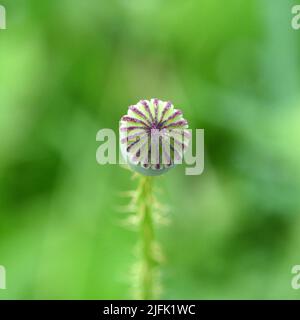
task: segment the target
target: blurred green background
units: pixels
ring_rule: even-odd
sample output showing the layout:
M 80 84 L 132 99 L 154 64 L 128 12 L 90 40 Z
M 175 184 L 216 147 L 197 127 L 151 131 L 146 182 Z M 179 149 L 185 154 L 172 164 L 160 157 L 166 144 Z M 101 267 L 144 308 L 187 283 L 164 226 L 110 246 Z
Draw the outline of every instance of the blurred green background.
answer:
M 7 290 L 0 290 L 0 299 L 130 299 L 130 270 L 136 259 L 134 251 L 138 235 L 120 225 L 126 215 L 117 209 L 128 201 L 120 197 L 120 192 L 134 189 L 137 182 L 131 179 L 131 173 L 116 165 L 99 166 L 94 156 L 100 143 L 95 141 L 96 133 L 101 128 L 117 129 L 120 117 L 126 113 L 127 107 L 140 99 L 156 97 L 174 102 L 175 106 L 182 109 L 192 128 L 205 128 L 205 172 L 200 176 L 185 176 L 183 167 L 177 168 L 156 181 L 162 190 L 161 201 L 170 205 L 171 226 L 158 228 L 158 237 L 167 259 L 162 268 L 163 299 L 209 299 L 242 298 L 257 299 L 283 298 L 300 299 L 300 292 L 291 288 L 291 266 L 300 263 L 300 164 L 300 94 L 300 32 L 291 28 L 291 7 L 298 1 L 278 0 L 185 0 L 121 0 L 115 1 L 83 0 L 1 0 L 7 11 L 7 30 L 0 32 L 0 262 L 7 269 Z

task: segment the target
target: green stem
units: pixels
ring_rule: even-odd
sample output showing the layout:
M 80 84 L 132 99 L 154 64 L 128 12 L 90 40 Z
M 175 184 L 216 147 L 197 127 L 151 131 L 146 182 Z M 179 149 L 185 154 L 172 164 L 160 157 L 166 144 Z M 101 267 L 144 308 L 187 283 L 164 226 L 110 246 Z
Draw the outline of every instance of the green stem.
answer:
M 141 262 L 140 287 L 139 285 L 141 291 L 140 296 L 141 299 L 145 300 L 154 299 L 155 279 L 155 271 L 156 263 L 154 255 L 154 239 L 153 214 L 152 210 L 153 204 L 153 177 L 141 177 L 140 190 L 139 212 L 140 216 L 140 228 L 141 250 Z

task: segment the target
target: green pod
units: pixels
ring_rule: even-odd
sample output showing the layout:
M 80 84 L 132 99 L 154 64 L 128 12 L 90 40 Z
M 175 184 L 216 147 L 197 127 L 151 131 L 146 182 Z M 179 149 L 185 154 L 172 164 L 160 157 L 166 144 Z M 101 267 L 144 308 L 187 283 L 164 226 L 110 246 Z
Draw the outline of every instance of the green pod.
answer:
M 188 130 L 188 122 L 184 119 L 181 111 L 174 108 L 171 102 L 165 102 L 158 99 L 153 99 L 149 100 L 141 100 L 135 105 L 130 106 L 126 115 L 121 118 L 120 125 L 120 144 L 121 152 L 125 160 L 134 171 L 146 176 L 158 176 L 165 173 L 182 161 L 184 153 L 188 147 L 190 136 Z

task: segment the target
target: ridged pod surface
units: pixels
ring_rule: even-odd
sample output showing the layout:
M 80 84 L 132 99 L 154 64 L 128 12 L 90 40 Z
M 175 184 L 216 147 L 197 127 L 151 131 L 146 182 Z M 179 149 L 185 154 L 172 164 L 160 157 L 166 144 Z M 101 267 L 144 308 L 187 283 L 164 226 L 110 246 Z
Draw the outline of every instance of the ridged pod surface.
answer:
M 184 153 L 188 147 L 190 136 L 188 129 L 188 122 L 183 117 L 182 111 L 174 108 L 172 102 L 167 102 L 157 99 L 141 100 L 135 105 L 130 106 L 126 115 L 121 118 L 120 125 L 120 145 L 122 154 L 132 169 L 146 176 L 154 176 L 163 174 L 182 161 Z

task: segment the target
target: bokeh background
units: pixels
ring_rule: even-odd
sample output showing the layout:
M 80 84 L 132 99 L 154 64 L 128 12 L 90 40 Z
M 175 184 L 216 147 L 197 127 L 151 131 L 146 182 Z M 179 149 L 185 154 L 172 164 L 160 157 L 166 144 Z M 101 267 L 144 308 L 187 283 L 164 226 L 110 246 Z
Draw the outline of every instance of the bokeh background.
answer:
M 131 179 L 131 173 L 116 165 L 98 166 L 95 156 L 99 143 L 95 139 L 97 131 L 102 128 L 118 129 L 118 120 L 126 111 L 127 107 L 140 99 L 156 97 L 169 100 L 182 109 L 192 128 L 205 128 L 205 172 L 200 176 L 185 176 L 183 167 L 177 168 L 156 181 L 164 193 L 159 195 L 162 202 L 169 204 L 172 223 L 167 227 L 160 227 L 157 234 L 167 259 L 162 268 L 163 298 L 170 299 L 272 299 L 300 299 L 300 292 L 291 288 L 292 266 L 300 263 L 300 164 L 300 94 L 300 32 L 291 28 L 291 8 L 297 1 L 275 0 L 114 0 L 110 1 L 88 0 L 1 0 L 7 11 L 7 30 L 0 33 L 0 262 L 7 269 L 7 290 L 0 290 L 0 299 L 130 299 L 130 270 L 136 259 L 134 251 L 138 235 L 121 225 L 127 215 L 117 209 L 128 200 L 120 197 L 120 192 L 134 189 L 137 182 Z

